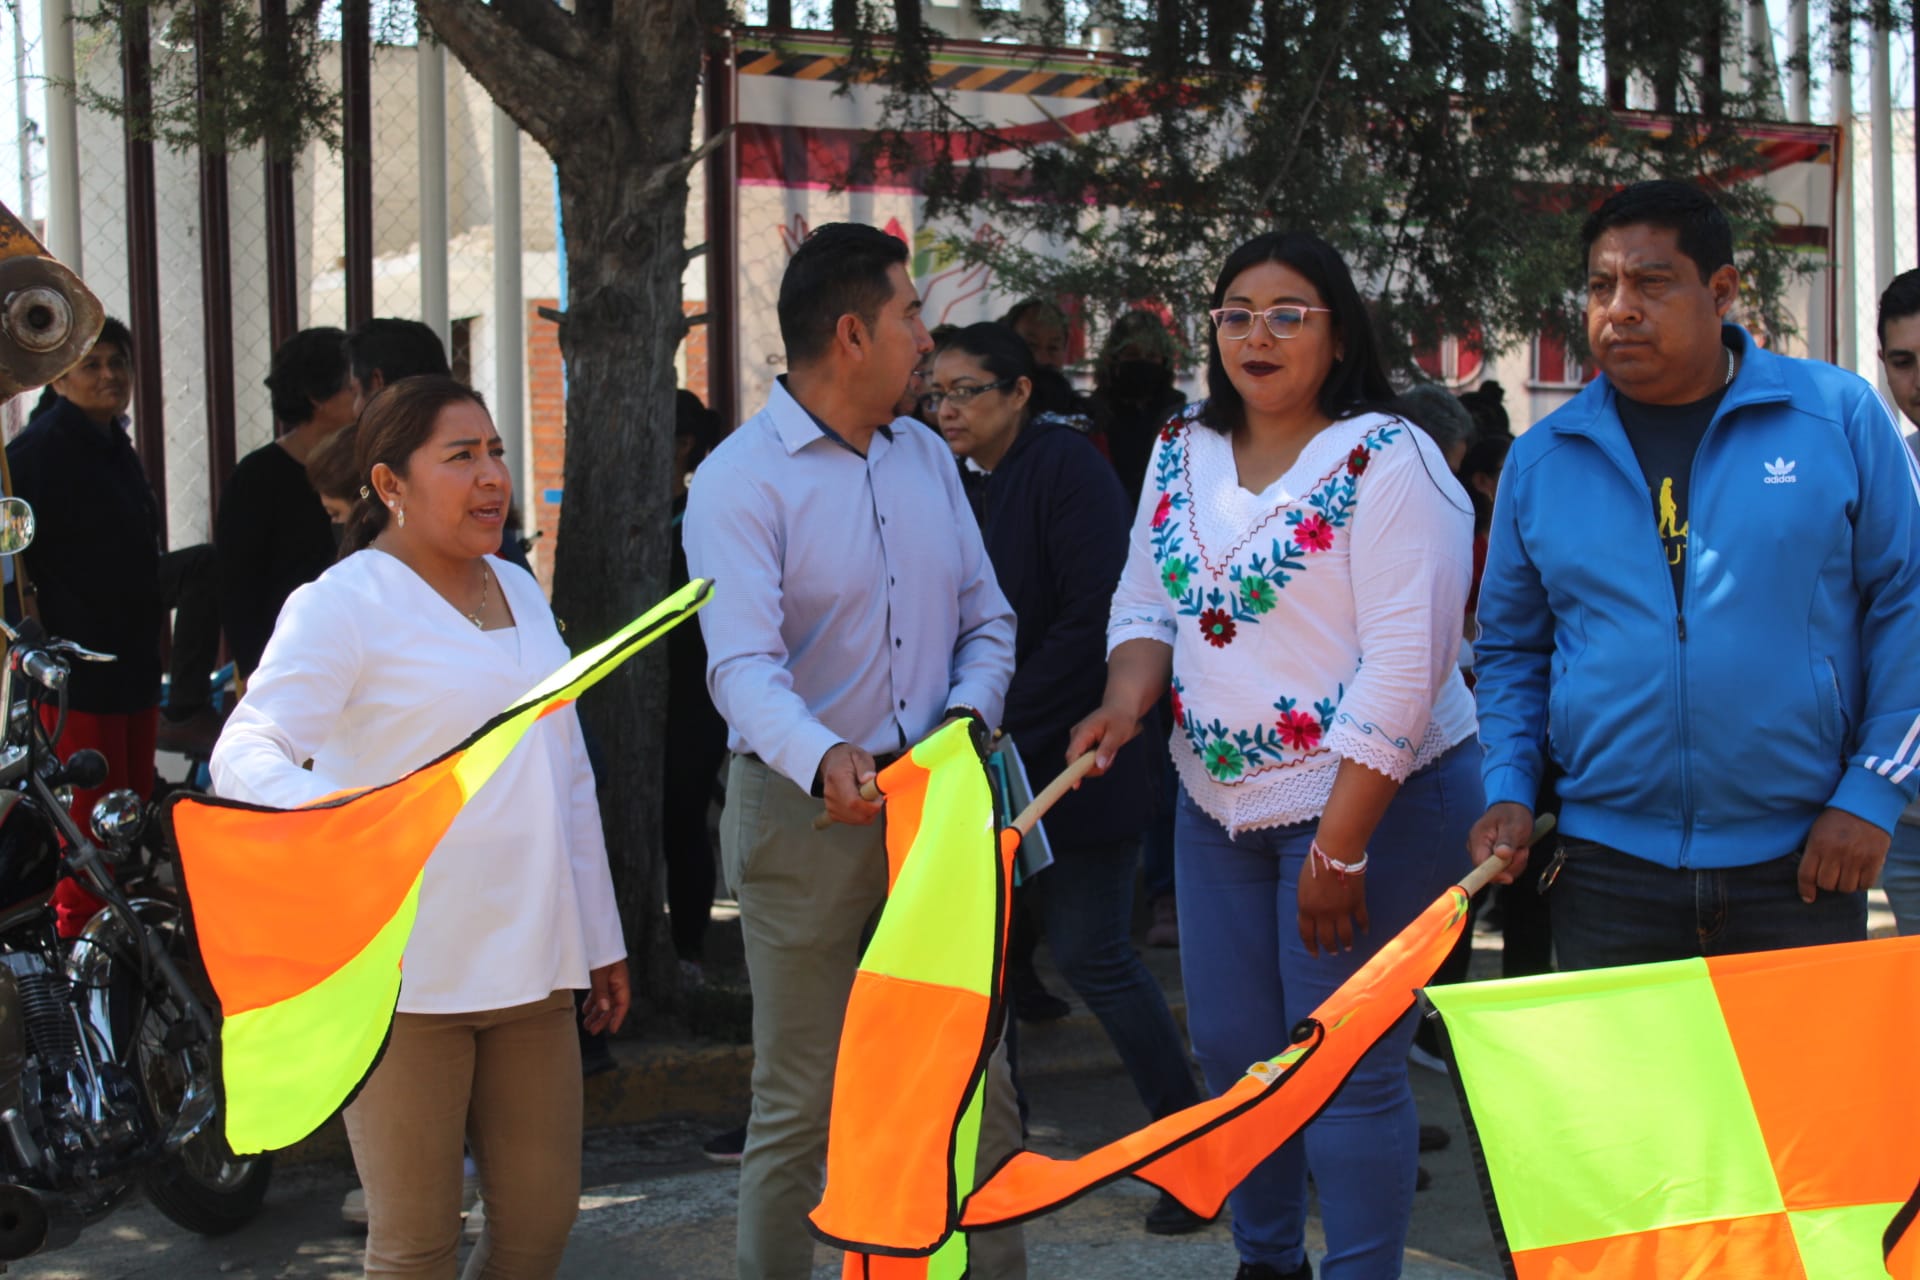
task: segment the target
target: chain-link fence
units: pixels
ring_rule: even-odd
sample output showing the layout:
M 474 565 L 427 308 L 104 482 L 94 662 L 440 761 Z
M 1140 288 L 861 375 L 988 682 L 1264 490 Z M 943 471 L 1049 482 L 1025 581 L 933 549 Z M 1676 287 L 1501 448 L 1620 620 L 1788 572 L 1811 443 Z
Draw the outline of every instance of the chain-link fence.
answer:
M 539 310 L 564 307 L 562 240 L 553 166 L 537 144 L 519 135 L 519 241 L 510 248 L 496 244 L 494 190 L 499 169 L 494 104 L 455 58 L 441 55 L 445 153 L 423 146 L 422 105 L 422 51 L 409 0 L 375 0 L 370 74 L 373 315 L 421 318 L 433 275 L 425 259 L 444 244 L 448 354 L 455 373 L 497 402 L 504 360 L 520 363 L 526 438 L 524 473 L 517 477 L 526 531 L 543 533 L 534 557 L 549 568 L 563 496 L 565 378 L 555 326 Z M 157 146 L 154 152 L 158 305 L 165 453 L 148 466 L 164 483 L 169 542 L 181 547 L 210 537 L 220 431 L 209 398 L 200 155 Z M 269 176 L 258 149 L 231 155 L 227 168 L 229 299 L 234 414 L 231 445 L 235 459 L 272 441 L 274 426 L 265 380 L 272 354 L 271 280 L 278 247 L 270 239 L 267 212 Z M 298 327 L 347 326 L 347 165 L 341 152 L 314 144 L 292 164 L 293 312 Z M 83 274 L 113 315 L 129 319 L 133 309 L 125 132 L 117 116 L 81 108 L 78 128 Z M 120 41 L 107 29 L 76 27 L 78 77 L 102 96 L 117 97 L 121 86 Z M 676 364 L 680 383 L 711 399 L 706 325 L 696 325 Z M 513 325 L 496 313 L 497 250 L 516 252 L 521 287 Z M 340 3 L 331 0 L 319 26 L 326 38 L 319 71 L 331 84 L 341 84 Z M 690 185 L 688 244 L 710 243 L 704 173 L 696 172 Z M 706 261 L 696 256 L 685 275 L 687 313 L 707 313 Z M 445 228 L 423 223 L 423 183 L 434 179 L 445 174 Z M 161 73 L 193 53 L 155 41 L 152 54 Z M 748 288 L 742 302 L 772 318 L 771 296 L 762 301 Z M 776 287 L 784 249 L 768 276 Z

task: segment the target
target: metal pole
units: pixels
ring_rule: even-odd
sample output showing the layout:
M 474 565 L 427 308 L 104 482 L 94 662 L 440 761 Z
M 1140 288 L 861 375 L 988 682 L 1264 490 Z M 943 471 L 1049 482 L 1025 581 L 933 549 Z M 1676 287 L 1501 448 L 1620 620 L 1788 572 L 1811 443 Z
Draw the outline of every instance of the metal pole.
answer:
M 12 16 L 14 61 L 16 121 L 18 128 L 19 163 L 21 184 L 18 212 L 22 222 L 32 229 L 35 223 L 34 200 L 33 150 L 36 141 L 35 130 L 30 120 L 28 108 L 26 43 L 24 32 L 24 0 L 13 0 L 10 10 Z
M 72 87 L 76 77 L 70 0 L 42 0 L 42 38 L 45 49 L 49 201 L 46 242 L 51 253 L 78 274 L 84 276 L 80 206 L 80 191 L 76 104 Z
M 141 7 L 130 10 L 122 30 L 123 95 L 128 111 L 124 124 L 129 293 L 129 324 L 132 331 L 135 380 L 133 406 L 137 448 L 156 499 L 163 547 L 167 543 L 166 463 L 155 174 L 152 142 L 138 137 L 138 122 L 152 113 L 149 11 Z
M 418 96 L 419 268 L 422 320 L 438 334 L 443 344 L 450 346 L 448 163 L 446 111 L 446 57 L 443 45 L 423 34 L 416 48 Z
M 1836 0 L 1829 6 L 1833 25 L 1830 41 L 1833 76 L 1831 89 L 1834 127 L 1840 131 L 1838 174 L 1841 202 L 1833 220 L 1839 224 L 1833 230 L 1833 271 L 1839 314 L 1834 317 L 1834 329 L 1837 339 L 1835 362 L 1843 369 L 1852 369 L 1859 354 L 1854 338 L 1854 285 L 1853 182 L 1854 161 L 1853 112 L 1853 8 L 1850 0 Z
M 1810 74 L 1811 44 L 1809 0 L 1790 0 L 1789 17 L 1791 62 L 1789 77 L 1788 119 L 1798 122 L 1810 121 Z
M 292 155 L 276 157 L 272 141 L 265 152 L 263 177 L 267 241 L 266 258 L 270 344 L 276 350 L 299 329 L 299 283 L 296 203 L 294 195 Z M 286 0 L 260 0 L 265 35 L 278 56 L 286 51 L 287 31 Z
M 373 230 L 371 153 L 371 25 L 369 0 L 342 0 L 345 200 L 346 299 L 348 328 L 358 327 L 373 315 Z
M 1872 144 L 1871 173 L 1874 219 L 1874 297 L 1876 301 L 1893 279 L 1895 259 L 1893 162 L 1892 158 L 1893 134 L 1891 106 L 1890 32 L 1881 20 L 1882 14 L 1876 9 L 1871 49 L 1870 78 Z
M 234 469 L 237 454 L 236 441 L 229 194 L 227 158 L 222 140 L 203 138 L 199 148 L 199 195 L 204 386 L 208 440 L 208 528 L 212 528 L 224 482 Z M 210 11 L 211 0 L 201 0 L 196 6 L 196 93 L 203 104 L 218 91 L 221 68 L 210 53 L 217 14 Z
M 706 234 L 708 377 L 708 402 L 725 430 L 731 431 L 740 421 L 738 412 L 736 222 L 735 144 L 731 139 L 713 152 L 706 164 Z M 706 136 L 711 137 L 732 126 L 735 114 L 734 50 L 730 41 L 724 46 L 716 45 L 708 55 L 704 93 Z
M 531 509 L 525 497 L 533 491 L 526 467 L 525 368 L 525 300 L 522 279 L 522 244 L 520 134 L 517 125 L 497 106 L 492 112 L 494 279 L 495 382 L 492 407 L 496 426 L 506 449 L 506 461 L 524 510 Z

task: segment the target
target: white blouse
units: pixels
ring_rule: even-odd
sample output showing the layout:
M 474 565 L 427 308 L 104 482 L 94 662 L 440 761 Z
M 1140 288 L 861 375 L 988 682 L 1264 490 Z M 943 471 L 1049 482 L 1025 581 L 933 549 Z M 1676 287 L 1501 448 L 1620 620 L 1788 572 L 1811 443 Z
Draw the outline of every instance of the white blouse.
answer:
M 1183 785 L 1199 806 L 1230 832 L 1309 821 L 1323 812 L 1341 759 L 1353 760 L 1400 782 L 1477 732 L 1472 697 L 1455 666 L 1471 572 L 1472 508 L 1429 436 L 1398 418 L 1371 413 L 1334 423 L 1310 441 L 1284 475 L 1258 494 L 1241 487 L 1229 437 L 1193 420 L 1197 406 L 1161 434 L 1133 527 L 1130 554 L 1109 615 L 1108 651 L 1128 640 L 1148 637 L 1173 647 L 1174 761 Z
M 289 809 L 339 791 L 388 784 L 447 752 L 570 658 L 537 582 L 521 568 L 488 558 L 516 622 L 513 628 L 483 633 L 399 559 L 369 548 L 349 557 L 288 597 L 259 666 L 215 746 L 210 766 L 217 795 Z M 415 926 L 405 951 L 399 1011 L 426 1015 L 510 1008 L 589 983 L 589 971 L 625 957 L 592 774 L 572 707 L 540 720 L 456 818 L 425 866 Z M 340 857 L 375 856 L 378 851 L 341 848 Z

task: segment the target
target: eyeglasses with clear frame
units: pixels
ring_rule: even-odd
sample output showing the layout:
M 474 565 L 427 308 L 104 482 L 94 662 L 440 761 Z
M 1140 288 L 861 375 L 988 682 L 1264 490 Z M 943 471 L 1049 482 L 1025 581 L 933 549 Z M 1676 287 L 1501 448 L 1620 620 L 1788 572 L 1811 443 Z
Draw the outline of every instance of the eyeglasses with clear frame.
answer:
M 1257 312 L 1243 307 L 1226 307 L 1212 310 L 1208 313 L 1220 338 L 1239 341 L 1249 338 L 1253 333 L 1255 317 L 1259 316 L 1270 334 L 1277 339 L 1292 339 L 1302 331 L 1308 314 L 1315 312 L 1331 314 L 1330 308 L 1293 304 L 1282 304 Z
M 1014 385 L 1014 379 L 1001 379 L 989 383 L 955 387 L 945 392 L 932 392 L 922 397 L 921 404 L 927 411 L 937 413 L 945 401 L 950 400 L 958 407 L 963 408 L 980 395 L 990 391 L 1008 389 Z

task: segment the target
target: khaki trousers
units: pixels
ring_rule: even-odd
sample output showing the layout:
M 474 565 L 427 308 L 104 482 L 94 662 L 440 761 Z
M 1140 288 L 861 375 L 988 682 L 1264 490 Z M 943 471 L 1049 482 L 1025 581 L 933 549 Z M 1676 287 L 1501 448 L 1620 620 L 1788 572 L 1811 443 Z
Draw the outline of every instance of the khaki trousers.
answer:
M 732 757 L 721 831 L 724 870 L 739 902 L 753 1001 L 753 1103 L 740 1175 L 737 1255 L 739 1280 L 805 1280 L 812 1275 L 814 1243 L 805 1219 L 822 1194 L 832 1088 L 840 1035 L 861 949 L 887 893 L 883 819 L 866 828 L 837 825 L 816 833 L 811 825 L 823 804 L 751 756 Z M 1021 1146 L 1021 1129 L 1003 1044 L 992 1056 L 977 1168 L 982 1179 Z M 1023 1280 L 1027 1270 L 1020 1227 L 973 1235 L 970 1274 L 976 1280 Z
M 548 1280 L 555 1275 L 578 1208 L 583 1124 L 581 1070 L 571 991 L 556 991 L 542 1001 L 496 1011 L 442 1015 L 397 1014 L 385 1054 L 344 1116 L 356 1165 L 367 1195 L 368 1225 L 366 1276 L 453 1280 L 461 1237 L 462 1139 L 471 1145 L 481 1182 L 487 1225 L 463 1272 L 465 1280 Z

